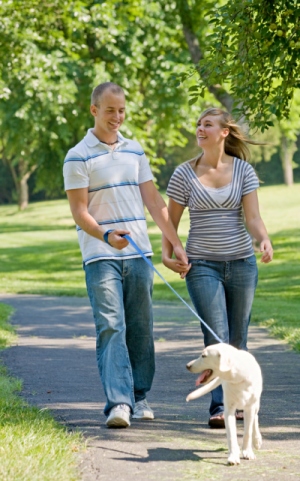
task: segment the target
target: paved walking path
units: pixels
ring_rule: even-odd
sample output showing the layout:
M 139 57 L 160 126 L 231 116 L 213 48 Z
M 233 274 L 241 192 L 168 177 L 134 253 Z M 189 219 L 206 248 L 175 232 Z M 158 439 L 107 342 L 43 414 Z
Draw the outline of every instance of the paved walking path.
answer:
M 55 418 L 70 429 L 81 429 L 87 439 L 87 451 L 78 455 L 79 472 L 81 481 L 133 481 L 219 480 L 230 481 L 292 480 L 300 478 L 300 411 L 299 407 L 300 387 L 300 355 L 290 351 L 284 343 L 270 338 L 266 330 L 254 326 L 249 329 L 249 349 L 256 357 L 262 368 L 264 379 L 264 387 L 260 415 L 260 424 L 263 437 L 263 449 L 257 453 L 256 461 L 241 460 L 241 466 L 227 467 L 226 439 L 224 430 L 211 430 L 207 427 L 209 395 L 187 404 L 185 398 L 188 392 L 194 388 L 195 377 L 185 369 L 186 362 L 198 356 L 203 347 L 202 338 L 198 322 L 183 304 L 154 302 L 156 354 L 157 369 L 153 387 L 148 397 L 157 417 L 153 422 L 132 421 L 131 428 L 120 430 L 107 429 L 102 411 L 105 401 L 96 366 L 94 328 L 91 310 L 87 299 L 3 294 L 0 300 L 13 306 L 16 310 L 12 320 L 17 327 L 19 337 L 16 345 L 4 351 L 2 356 L 11 374 L 23 380 L 23 396 L 29 403 L 51 410 Z M 242 423 L 239 423 L 239 438 L 241 442 Z

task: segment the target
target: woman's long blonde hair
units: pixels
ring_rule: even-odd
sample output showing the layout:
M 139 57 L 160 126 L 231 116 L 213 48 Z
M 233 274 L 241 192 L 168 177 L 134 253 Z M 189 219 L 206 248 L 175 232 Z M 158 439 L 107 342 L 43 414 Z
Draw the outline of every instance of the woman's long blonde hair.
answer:
M 221 109 L 212 107 L 204 111 L 199 118 L 198 121 L 209 115 L 216 116 L 220 116 L 220 123 L 221 127 L 229 129 L 229 133 L 225 140 L 225 153 L 234 157 L 237 157 L 243 160 L 250 160 L 250 152 L 247 144 L 257 145 L 261 145 L 261 143 L 252 140 L 247 137 L 242 130 L 242 129 L 235 121 L 231 115 L 227 112 Z

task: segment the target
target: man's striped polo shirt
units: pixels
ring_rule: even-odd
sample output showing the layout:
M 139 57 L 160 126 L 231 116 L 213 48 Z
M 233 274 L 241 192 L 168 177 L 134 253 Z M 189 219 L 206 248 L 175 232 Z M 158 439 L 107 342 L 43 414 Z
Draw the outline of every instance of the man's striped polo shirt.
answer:
M 140 192 L 139 185 L 153 179 L 149 163 L 141 146 L 138 142 L 125 138 L 118 132 L 118 138 L 119 142 L 114 151 L 107 145 L 100 142 L 90 128 L 84 139 L 68 152 L 64 161 L 63 173 L 64 177 L 65 190 L 88 188 L 88 211 L 99 225 L 103 226 L 105 230 L 114 229 L 124 229 L 129 231 L 132 238 L 141 249 L 145 255 L 149 256 L 153 255 L 147 231 L 144 207 Z M 140 257 L 130 244 L 122 250 L 118 250 L 88 234 L 77 226 L 78 237 L 84 263 L 87 264 L 98 260 L 111 259 L 125 259 Z

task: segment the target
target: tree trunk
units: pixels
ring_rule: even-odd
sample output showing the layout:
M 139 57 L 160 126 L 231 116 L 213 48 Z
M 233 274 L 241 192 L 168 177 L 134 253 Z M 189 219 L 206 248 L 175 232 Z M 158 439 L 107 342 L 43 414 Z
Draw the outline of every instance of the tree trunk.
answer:
M 26 175 L 19 181 L 18 196 L 18 205 L 20 210 L 24 210 L 27 208 L 29 201 L 28 181 L 30 175 Z
M 294 182 L 293 175 L 293 153 L 297 150 L 296 143 L 287 138 L 286 136 L 282 135 L 281 140 L 281 147 L 280 145 L 282 166 L 284 175 L 284 181 L 287 186 L 291 186 Z
M 37 165 L 28 166 L 28 163 L 21 158 L 15 167 L 14 162 L 14 158 L 9 159 L 3 156 L 3 159 L 10 169 L 17 193 L 18 201 L 18 205 L 20 210 L 24 210 L 28 206 L 29 200 L 28 181 L 30 177 L 37 167 Z
M 203 54 L 201 50 L 197 36 L 194 32 L 193 25 L 191 10 L 188 4 L 188 0 L 176 0 L 177 7 L 181 20 L 183 31 L 188 47 L 191 57 L 193 63 L 197 66 L 199 62 L 203 57 Z M 228 112 L 231 112 L 233 104 L 233 99 L 229 93 L 220 85 L 208 85 L 205 78 L 202 78 L 209 92 L 213 94 L 216 99 L 223 105 Z

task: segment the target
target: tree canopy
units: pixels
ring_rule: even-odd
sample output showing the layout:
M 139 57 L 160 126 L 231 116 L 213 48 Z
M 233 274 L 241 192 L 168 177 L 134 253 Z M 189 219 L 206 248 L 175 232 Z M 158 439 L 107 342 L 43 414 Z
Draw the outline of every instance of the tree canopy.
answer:
M 273 125 L 274 118 L 280 119 L 288 117 L 293 99 L 294 90 L 300 88 L 300 78 L 299 74 L 300 60 L 300 0 L 239 0 L 227 2 L 221 6 L 217 5 L 209 13 L 210 22 L 212 26 L 212 32 L 206 37 L 207 47 L 205 55 L 193 70 L 185 73 L 185 78 L 196 72 L 200 75 L 200 79 L 191 91 L 191 102 L 203 93 L 208 83 L 213 84 L 220 84 L 229 91 L 234 100 L 233 109 L 234 113 L 245 117 L 251 124 L 263 130 L 269 126 Z
M 46 189 L 49 195 L 62 193 L 62 162 L 68 149 L 81 140 L 92 121 L 89 111 L 89 100 L 92 89 L 101 82 L 110 80 L 120 84 L 124 88 L 127 99 L 126 123 L 121 127 L 123 134 L 140 139 L 156 174 L 166 156 L 177 146 L 183 147 L 187 141 L 186 132 L 193 133 L 199 108 L 218 103 L 228 110 L 235 108 L 249 120 L 262 129 L 271 124 L 274 118 L 284 117 L 289 110 L 294 89 L 299 87 L 299 1 L 285 0 L 236 0 L 226 3 L 222 0 L 75 0 L 43 2 L 36 0 L 1 0 L 0 5 L 0 129 L 0 156 L 6 172 L 10 171 L 17 190 L 20 206 L 26 203 L 27 181 L 34 172 L 36 189 Z M 186 79 L 180 86 L 174 79 Z M 198 77 L 196 84 L 192 75 L 196 73 Z M 298 134 L 295 126 L 294 136 Z
M 33 171 L 37 171 L 37 185 L 47 185 L 48 191 L 62 189 L 61 168 L 62 161 L 68 149 L 81 139 L 93 122 L 89 112 L 89 100 L 92 89 L 100 82 L 111 80 L 123 86 L 127 98 L 127 119 L 122 130 L 125 135 L 134 136 L 140 140 L 149 156 L 154 170 L 162 161 L 162 152 L 170 146 L 183 145 L 186 141 L 181 130 L 191 128 L 192 117 L 188 111 L 187 94 L 168 81 L 171 72 L 180 72 L 189 61 L 189 53 L 185 46 L 181 30 L 176 27 L 173 3 L 141 0 L 133 0 L 96 2 L 89 0 L 63 2 L 56 0 L 44 4 L 36 0 L 3 0 L 0 4 L 0 15 L 3 20 L 0 26 L 0 54 L 3 61 L 0 73 L 0 117 L 2 136 L 0 143 L 0 153 L 3 161 L 9 166 L 17 187 L 21 190 L 22 182 L 26 182 Z

